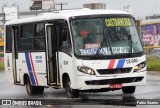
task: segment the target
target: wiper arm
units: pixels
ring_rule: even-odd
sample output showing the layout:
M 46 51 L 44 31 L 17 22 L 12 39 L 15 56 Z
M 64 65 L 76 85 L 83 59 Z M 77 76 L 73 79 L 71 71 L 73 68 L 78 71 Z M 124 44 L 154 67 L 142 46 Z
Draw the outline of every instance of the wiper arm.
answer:
M 95 55 L 98 55 L 105 41 L 105 39 L 104 37 L 100 44 L 100 46 L 97 50 Z
M 128 40 L 130 40 L 130 52 L 129 50 L 130 54 L 132 54 L 132 46 L 133 40 L 132 42 L 132 37 L 129 33 L 128 36 Z
M 112 52 L 111 46 L 109 41 L 109 37 L 108 37 L 108 31 L 106 36 L 106 32 L 105 29 L 103 29 L 103 40 L 101 41 L 101 43 L 100 43 L 100 47 L 97 49 L 97 51 L 95 55 L 98 55 L 101 49 L 101 50 L 104 43 L 106 43 L 108 49 L 108 46 L 109 46 L 110 50 L 111 51 L 111 54 L 114 54 Z M 107 40 L 108 40 L 108 43 L 107 43 Z M 108 45 L 109 44 L 109 45 Z
M 131 55 L 132 53 L 132 43 L 133 43 L 131 34 L 129 34 L 125 29 L 121 29 L 127 34 L 128 38 L 129 41 L 130 39 L 130 50 L 129 51 Z

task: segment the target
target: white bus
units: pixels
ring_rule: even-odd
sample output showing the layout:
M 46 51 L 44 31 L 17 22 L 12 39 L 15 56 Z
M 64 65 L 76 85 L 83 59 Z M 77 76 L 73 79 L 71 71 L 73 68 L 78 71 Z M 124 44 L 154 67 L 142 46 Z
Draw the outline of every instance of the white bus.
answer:
M 69 97 L 76 98 L 79 96 L 79 92 L 85 91 L 86 92 L 99 92 L 122 89 L 123 93 L 127 93 L 131 94 L 135 92 L 136 86 L 146 84 L 146 60 L 140 40 L 139 36 L 136 29 L 134 18 L 129 14 L 123 11 L 105 10 L 92 10 L 81 9 L 77 10 L 67 10 L 50 13 L 45 13 L 35 17 L 29 18 L 19 19 L 7 22 L 5 25 L 5 72 L 8 80 L 16 85 L 26 85 L 26 90 L 29 95 L 38 95 L 43 94 L 45 87 L 62 88 L 64 87 Z

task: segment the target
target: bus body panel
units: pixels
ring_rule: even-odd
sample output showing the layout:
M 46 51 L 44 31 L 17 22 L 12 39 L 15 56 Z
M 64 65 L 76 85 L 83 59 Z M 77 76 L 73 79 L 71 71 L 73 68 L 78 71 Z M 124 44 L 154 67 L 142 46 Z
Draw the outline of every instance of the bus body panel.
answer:
M 36 85 L 41 86 L 39 85 L 45 86 L 47 85 L 46 70 L 46 62 L 45 53 L 43 52 L 39 53 L 41 52 L 28 52 L 24 53 L 19 53 L 19 56 L 18 61 L 16 65 L 17 65 L 17 70 L 19 70 L 21 81 L 22 84 L 22 81 L 24 74 L 28 74 L 30 78 L 30 80 L 32 83 L 32 85 Z
M 125 78 L 130 81 L 131 80 L 131 82 L 127 82 L 127 80 L 125 83 L 121 83 L 123 87 L 126 86 L 133 86 L 142 85 L 146 85 L 146 75 L 147 71 L 146 70 L 146 65 L 143 69 L 139 70 L 141 71 L 133 72 L 133 67 L 134 67 L 139 64 L 146 61 L 145 56 L 144 54 L 142 57 L 129 58 L 121 59 L 115 59 L 114 61 L 113 68 L 110 70 L 118 68 L 119 65 L 119 68 L 132 68 L 129 72 L 125 73 L 110 74 L 108 73 L 101 75 L 96 71 L 99 70 L 103 70 L 103 69 L 107 71 L 108 67 L 109 66 L 111 62 L 110 61 L 112 60 L 83 60 L 83 63 L 82 60 L 77 60 L 75 69 L 78 66 L 83 66 L 91 68 L 95 71 L 95 75 L 88 75 L 78 71 L 79 70 L 74 70 L 77 71 L 77 83 L 74 85 L 71 86 L 75 89 L 83 90 L 98 89 L 105 88 L 109 88 L 109 84 L 105 83 L 107 84 L 89 84 L 88 85 L 84 82 L 88 81 L 92 82 L 96 81 L 98 82 L 104 80 L 108 81 L 106 80 L 123 79 L 123 77 L 125 81 Z M 139 77 L 143 78 L 140 81 L 134 82 L 134 79 L 130 79 L 131 78 L 137 78 L 137 81 Z M 122 59 L 123 61 L 123 62 L 121 61 Z M 111 82 L 110 84 L 112 84 Z M 123 63 L 120 63 L 121 62 Z M 120 67 L 121 66 L 123 67 Z
M 83 60 L 83 64 L 81 65 L 88 67 L 89 67 L 95 70 L 96 74 L 98 76 L 107 76 L 111 74 L 102 74 L 100 75 L 96 70 L 107 69 L 115 69 L 128 68 L 132 68 L 131 70 L 132 71 L 126 74 L 129 74 L 133 72 L 133 68 L 133 67 L 141 63 L 146 61 L 145 55 L 144 55 L 140 57 L 128 58 L 117 59 L 103 60 Z M 123 74 L 125 74 L 124 72 Z
M 18 59 L 16 59 L 16 63 L 17 77 L 21 84 L 24 85 L 24 74 L 28 74 L 28 75 L 30 78 L 31 82 L 36 82 L 37 80 L 37 83 L 33 83 L 33 85 L 43 86 L 47 86 L 46 68 L 46 63 L 45 52 L 41 53 L 37 52 L 31 53 L 27 52 L 29 53 L 19 53 L 18 55 Z M 6 77 L 9 82 L 14 83 L 13 71 L 11 70 L 13 70 L 12 65 L 12 54 L 10 53 L 6 53 L 4 58 L 5 62 L 5 71 Z M 27 58 L 28 56 L 28 62 L 27 60 L 26 56 Z
M 64 73 L 67 73 L 69 76 L 71 81 L 73 81 L 75 77 L 74 77 L 76 73 L 76 72 L 73 71 L 73 61 L 72 57 L 67 54 L 63 52 L 59 52 L 59 66 L 60 76 L 61 88 L 63 84 L 62 81 L 63 83 L 62 79 L 63 80 L 62 78 Z
M 5 53 L 4 57 L 4 61 L 5 73 L 6 77 L 9 82 L 14 83 L 13 71 L 12 68 L 13 70 L 12 63 L 12 53 Z

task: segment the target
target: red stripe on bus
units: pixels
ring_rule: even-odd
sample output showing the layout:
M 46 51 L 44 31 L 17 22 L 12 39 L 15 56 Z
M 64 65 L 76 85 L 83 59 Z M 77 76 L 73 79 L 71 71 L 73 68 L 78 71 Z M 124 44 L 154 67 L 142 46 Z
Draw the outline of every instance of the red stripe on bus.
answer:
M 108 67 L 108 69 L 113 69 L 113 65 L 114 67 L 115 60 L 110 60 Z
M 38 85 L 38 80 L 36 75 L 34 66 L 32 58 L 32 55 L 30 51 L 29 55 L 30 53 L 30 58 L 32 67 L 33 73 L 36 81 L 36 85 Z

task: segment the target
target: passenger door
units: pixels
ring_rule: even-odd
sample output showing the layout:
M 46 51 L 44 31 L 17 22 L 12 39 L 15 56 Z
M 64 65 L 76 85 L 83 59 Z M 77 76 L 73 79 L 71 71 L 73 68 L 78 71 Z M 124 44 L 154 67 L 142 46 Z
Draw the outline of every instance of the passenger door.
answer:
M 52 86 L 54 86 L 58 85 L 58 67 L 57 63 L 58 59 L 57 56 L 58 58 L 57 54 L 58 56 L 57 47 L 57 39 L 56 26 L 54 24 L 50 23 L 51 24 L 45 24 L 46 38 L 46 50 L 47 62 L 48 78 L 48 84 Z
M 19 75 L 19 71 L 17 67 L 18 65 L 18 45 L 19 31 L 19 27 L 18 26 L 14 26 L 13 28 L 12 26 L 12 53 L 13 57 L 12 55 L 13 72 L 14 82 L 15 84 L 19 83 L 20 80 L 19 77 L 20 79 Z

